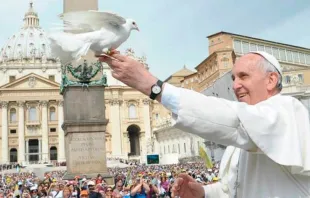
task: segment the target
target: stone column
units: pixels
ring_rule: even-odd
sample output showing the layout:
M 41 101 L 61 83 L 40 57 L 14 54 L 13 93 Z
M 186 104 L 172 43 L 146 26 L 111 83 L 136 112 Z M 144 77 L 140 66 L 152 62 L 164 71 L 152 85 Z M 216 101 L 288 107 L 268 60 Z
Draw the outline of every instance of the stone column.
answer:
M 147 147 L 142 149 L 146 151 L 147 155 L 148 154 L 152 152 L 152 147 L 151 132 L 151 128 L 150 111 L 150 106 L 151 100 L 147 98 L 146 98 L 144 99 L 143 100 L 143 115 L 144 119 L 145 137 L 145 145 Z
M 39 146 L 38 144 L 39 148 L 39 162 L 43 161 L 42 160 L 42 139 L 37 140 L 39 141 Z
M 63 101 L 61 100 L 62 101 L 58 101 L 58 143 L 59 145 L 57 150 L 58 158 L 58 162 L 62 162 L 66 161 L 65 150 L 65 143 L 64 132 L 62 128 L 62 125 L 64 121 L 63 105 Z
M 131 151 L 130 141 L 129 134 L 127 131 L 125 136 L 124 134 L 124 136 L 126 143 L 127 153 L 130 153 Z
M 25 140 L 26 144 L 25 142 L 26 146 L 26 152 L 24 153 L 27 153 L 27 156 L 25 156 L 26 161 L 29 162 L 29 154 L 28 156 L 29 150 L 29 140 Z
M 120 101 L 116 99 L 110 101 L 111 109 L 111 116 L 112 130 L 111 135 L 112 133 L 112 155 L 116 156 L 120 156 L 122 153 L 121 154 L 122 148 L 121 130 L 120 106 Z
M 48 157 L 49 149 L 48 132 L 48 114 L 47 107 L 48 101 L 41 101 L 40 103 L 42 107 L 42 122 L 41 126 L 42 130 L 42 158 L 43 162 L 48 162 L 49 160 L 49 155 Z
M 18 151 L 18 162 L 21 163 L 25 162 L 25 122 L 24 124 L 25 118 L 24 112 L 25 102 L 23 101 L 18 101 L 19 110 L 18 112 L 19 116 L 18 121 L 18 140 L 19 144 Z
M 2 163 L 5 164 L 9 162 L 8 153 L 8 112 L 7 108 L 8 106 L 8 102 L 4 101 L 1 103 L 2 109 Z
M 146 163 L 146 158 L 147 150 L 145 148 L 147 147 L 146 142 L 145 133 L 140 133 L 139 142 L 140 140 L 140 146 L 139 144 L 140 155 L 141 163 Z

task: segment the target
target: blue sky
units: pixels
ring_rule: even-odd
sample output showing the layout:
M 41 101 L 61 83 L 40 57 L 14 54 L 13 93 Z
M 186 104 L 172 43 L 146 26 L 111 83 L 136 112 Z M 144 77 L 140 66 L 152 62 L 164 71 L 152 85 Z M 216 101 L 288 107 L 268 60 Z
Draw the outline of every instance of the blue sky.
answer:
M 112 11 L 117 13 L 122 16 L 135 19 L 141 31 L 139 32 L 133 32 L 128 41 L 119 49 L 123 50 L 130 47 L 134 49 L 137 55 L 146 55 L 151 72 L 156 76 L 162 79 L 166 79 L 170 75 L 180 69 L 185 65 L 190 69 L 192 69 L 208 56 L 208 40 L 205 36 L 221 31 L 226 31 L 234 33 L 306 47 L 310 47 L 310 28 L 309 24 L 310 12 L 310 0 L 262 0 L 258 1 L 238 0 L 195 0 L 191 1 L 185 0 L 134 0 L 130 1 L 122 0 L 99 0 L 100 11 Z M 1 30 L 0 35 L 0 46 L 4 45 L 8 37 L 18 31 L 22 24 L 22 19 L 24 14 L 28 8 L 29 0 L 9 0 L 11 1 L 0 0 L 6 2 L 1 4 L 0 11 L 1 14 L 0 21 Z M 34 0 L 34 6 L 39 15 L 41 25 L 47 32 L 52 23 L 58 22 L 57 15 L 63 12 L 63 4 L 62 0 Z

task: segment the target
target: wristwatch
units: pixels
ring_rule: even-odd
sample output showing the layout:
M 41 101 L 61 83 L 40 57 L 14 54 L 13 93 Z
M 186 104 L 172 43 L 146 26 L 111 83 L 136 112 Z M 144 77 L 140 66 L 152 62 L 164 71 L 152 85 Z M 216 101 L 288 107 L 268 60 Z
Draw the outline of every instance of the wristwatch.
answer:
M 151 92 L 150 97 L 152 100 L 156 100 L 154 99 L 161 93 L 162 89 L 163 82 L 160 80 L 158 80 L 151 88 Z

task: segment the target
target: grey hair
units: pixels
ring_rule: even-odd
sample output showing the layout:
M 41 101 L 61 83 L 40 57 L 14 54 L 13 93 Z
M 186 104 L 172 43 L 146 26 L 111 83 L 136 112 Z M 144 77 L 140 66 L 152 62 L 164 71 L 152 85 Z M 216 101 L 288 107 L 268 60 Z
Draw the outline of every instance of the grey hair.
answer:
M 279 92 L 281 92 L 283 86 L 282 85 L 282 76 L 279 72 L 275 67 L 275 66 L 268 61 L 264 58 L 262 57 L 260 61 L 258 62 L 258 66 L 266 72 L 266 73 L 271 72 L 276 72 L 278 75 L 278 81 L 276 87 Z

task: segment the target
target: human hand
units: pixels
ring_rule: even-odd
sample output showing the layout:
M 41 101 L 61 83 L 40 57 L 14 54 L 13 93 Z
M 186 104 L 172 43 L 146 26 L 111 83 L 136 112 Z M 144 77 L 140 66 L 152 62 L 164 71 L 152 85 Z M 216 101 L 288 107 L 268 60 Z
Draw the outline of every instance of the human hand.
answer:
M 130 87 L 134 88 L 148 96 L 151 94 L 151 87 L 157 82 L 157 78 L 156 78 L 146 69 L 142 63 L 127 56 L 121 55 L 117 50 L 116 52 L 115 50 L 111 52 L 109 56 L 103 56 L 99 58 L 100 61 L 106 63 L 111 67 L 112 71 L 112 76 L 116 79 L 122 82 Z
M 192 177 L 187 174 L 183 173 L 181 173 L 175 181 L 172 190 L 172 197 L 178 196 L 182 198 L 203 198 L 205 195 L 204 189 L 203 189 L 202 185 L 195 181 Z

